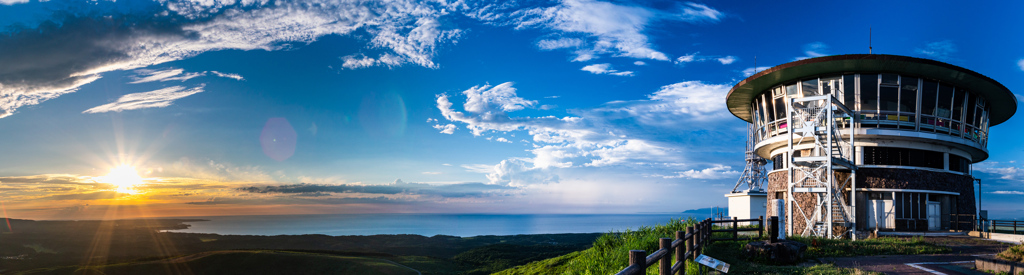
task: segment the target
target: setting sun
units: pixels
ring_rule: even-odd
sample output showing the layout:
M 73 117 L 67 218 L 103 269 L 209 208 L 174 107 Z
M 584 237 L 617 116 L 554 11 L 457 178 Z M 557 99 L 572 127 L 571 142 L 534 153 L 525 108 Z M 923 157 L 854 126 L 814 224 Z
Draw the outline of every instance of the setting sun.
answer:
M 103 182 L 112 184 L 116 186 L 116 191 L 120 193 L 125 193 L 134 194 L 138 192 L 135 188 L 142 184 L 142 179 L 135 170 L 135 168 L 127 165 L 122 165 L 111 169 L 111 172 L 107 175 L 103 177 Z

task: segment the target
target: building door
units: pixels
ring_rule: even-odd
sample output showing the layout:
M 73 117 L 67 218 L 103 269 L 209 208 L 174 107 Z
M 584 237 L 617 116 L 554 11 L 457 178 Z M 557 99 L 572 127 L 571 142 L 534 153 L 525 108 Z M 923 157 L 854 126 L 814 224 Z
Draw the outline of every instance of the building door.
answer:
M 928 222 L 928 230 L 932 231 L 939 230 L 941 226 L 941 210 L 939 202 L 928 202 L 926 211 Z
M 877 227 L 879 229 L 890 229 L 894 228 L 894 217 L 893 200 L 868 200 L 867 211 L 868 216 L 867 219 L 867 230 L 873 230 Z

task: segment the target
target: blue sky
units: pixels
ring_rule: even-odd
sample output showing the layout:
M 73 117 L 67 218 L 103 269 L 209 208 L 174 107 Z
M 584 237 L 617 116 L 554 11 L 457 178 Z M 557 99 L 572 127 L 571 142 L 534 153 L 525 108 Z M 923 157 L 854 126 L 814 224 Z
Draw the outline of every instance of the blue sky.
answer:
M 744 123 L 727 112 L 723 98 L 730 87 L 754 71 L 754 56 L 760 69 L 804 58 L 838 54 L 868 53 L 868 28 L 872 28 L 874 53 L 904 55 L 940 60 L 985 74 L 1018 93 L 1024 88 L 1024 20 L 1017 15 L 1022 3 L 1001 3 L 997 6 L 953 2 L 891 3 L 887 2 L 829 3 L 763 2 L 447 1 L 322 1 L 2 1 L 0 12 L 0 130 L 6 142 L 0 143 L 0 196 L 12 217 L 38 218 L 341 213 L 608 213 L 673 212 L 726 204 L 725 198 L 743 167 Z M 1021 134 L 1024 121 L 1018 116 L 992 129 L 989 160 L 975 166 L 974 174 L 985 182 L 983 204 L 996 215 L 1019 217 L 1017 200 L 1024 198 Z M 130 193 L 117 193 L 111 168 L 133 166 L 141 178 Z

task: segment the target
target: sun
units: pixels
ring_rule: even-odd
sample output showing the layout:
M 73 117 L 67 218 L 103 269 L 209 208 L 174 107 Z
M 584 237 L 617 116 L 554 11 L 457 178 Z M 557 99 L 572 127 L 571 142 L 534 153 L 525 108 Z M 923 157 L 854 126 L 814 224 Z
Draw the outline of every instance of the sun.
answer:
M 122 165 L 111 169 L 110 173 L 103 177 L 103 182 L 115 185 L 117 187 L 116 191 L 121 193 L 135 194 L 139 192 L 135 188 L 143 183 L 141 178 L 136 171 L 134 167 L 126 165 Z

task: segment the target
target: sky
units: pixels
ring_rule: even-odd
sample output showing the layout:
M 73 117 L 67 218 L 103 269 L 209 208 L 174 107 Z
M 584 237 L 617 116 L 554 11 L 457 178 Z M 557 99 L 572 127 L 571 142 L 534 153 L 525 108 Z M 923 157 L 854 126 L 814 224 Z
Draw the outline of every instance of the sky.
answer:
M 938 60 L 970 69 L 996 79 L 1024 100 L 1024 17 L 1017 16 L 1024 3 L 898 2 L 879 1 L 802 3 L 785 1 L 445 1 L 270 1 L 248 0 L 70 1 L 0 0 L 0 191 L 4 216 L 35 219 L 82 219 L 238 215 L 380 213 L 667 213 L 728 204 L 723 195 L 731 190 L 744 166 L 745 123 L 731 115 L 724 104 L 728 89 L 755 71 L 801 59 L 828 55 L 868 53 L 869 37 L 873 52 Z M 982 180 L 982 204 L 995 217 L 1024 217 L 1019 200 L 1024 198 L 1024 146 L 1017 137 L 1024 135 L 1024 119 L 1020 114 L 991 129 L 990 158 L 974 166 L 974 175 Z

